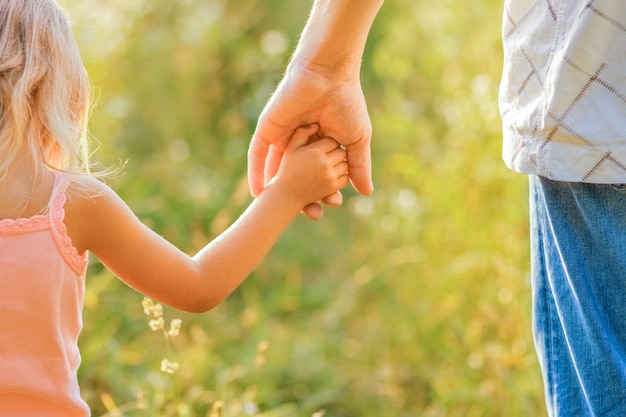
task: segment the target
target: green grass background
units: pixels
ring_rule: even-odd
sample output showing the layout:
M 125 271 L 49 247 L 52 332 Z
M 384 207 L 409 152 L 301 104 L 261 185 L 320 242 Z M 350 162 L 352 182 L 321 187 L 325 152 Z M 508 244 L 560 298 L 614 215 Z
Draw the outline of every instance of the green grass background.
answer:
M 162 334 L 149 330 L 141 305 L 142 296 L 128 288 L 93 260 L 89 270 L 81 347 L 84 361 L 79 374 L 82 391 L 95 416 L 314 416 L 340 417 L 545 416 L 541 380 L 531 340 L 526 177 L 508 171 L 501 161 L 501 136 L 496 98 L 502 62 L 500 35 L 502 5 L 500 0 L 387 0 L 372 29 L 363 62 L 362 81 L 374 129 L 372 153 L 376 192 L 368 198 L 347 189 L 343 208 L 327 210 L 321 222 L 298 218 L 260 267 L 229 299 L 209 314 L 190 315 L 166 308 L 165 319 L 182 318 L 182 335 L 172 339 L 169 354 Z M 97 95 L 91 130 L 98 148 L 94 157 L 105 166 L 124 165 L 123 174 L 110 182 L 142 220 L 187 252 L 193 253 L 233 221 L 251 201 L 246 184 L 246 150 L 259 113 L 280 78 L 310 8 L 309 0 L 59 0 L 69 13 Z M 164 356 L 181 364 L 175 375 L 163 374 L 158 367 Z

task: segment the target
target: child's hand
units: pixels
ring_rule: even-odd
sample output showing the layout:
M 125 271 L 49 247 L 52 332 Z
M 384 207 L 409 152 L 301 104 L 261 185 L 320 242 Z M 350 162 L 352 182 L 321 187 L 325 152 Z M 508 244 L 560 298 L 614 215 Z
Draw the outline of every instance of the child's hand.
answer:
M 319 126 L 314 125 L 298 128 L 294 133 L 286 149 L 277 174 L 271 182 L 282 190 L 288 197 L 296 200 L 300 208 L 334 194 L 339 190 L 345 187 L 349 182 L 348 167 L 345 150 L 333 139 L 326 137 L 318 137 Z

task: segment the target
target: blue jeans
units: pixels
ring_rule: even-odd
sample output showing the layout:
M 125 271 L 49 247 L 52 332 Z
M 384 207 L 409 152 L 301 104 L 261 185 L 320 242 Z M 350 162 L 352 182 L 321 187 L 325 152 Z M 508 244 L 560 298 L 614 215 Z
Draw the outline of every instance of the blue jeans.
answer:
M 531 250 L 533 306 L 533 330 L 536 348 L 543 374 L 548 412 L 551 417 L 626 417 L 626 188 L 611 185 L 557 182 L 535 176 L 530 176 Z

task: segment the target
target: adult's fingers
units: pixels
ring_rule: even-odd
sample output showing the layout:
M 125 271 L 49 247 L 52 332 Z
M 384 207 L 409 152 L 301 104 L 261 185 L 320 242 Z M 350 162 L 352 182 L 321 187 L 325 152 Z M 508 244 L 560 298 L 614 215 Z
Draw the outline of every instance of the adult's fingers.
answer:
M 302 213 L 312 220 L 318 220 L 322 218 L 323 214 L 323 210 L 320 204 L 318 203 L 311 203 L 306 206 L 302 209 Z
M 322 200 L 325 204 L 331 207 L 338 207 L 342 205 L 343 201 L 343 197 L 341 192 L 339 191 L 338 191 L 326 197 Z
M 371 174 L 371 154 L 369 140 L 368 142 L 361 140 L 346 146 L 347 160 L 349 167 L 349 176 L 353 186 L 356 190 L 358 192 L 363 195 L 370 195 L 373 191 L 373 186 Z
M 322 218 L 323 214 L 323 208 L 318 202 L 309 204 L 303 208 L 302 213 L 312 220 L 318 220 Z M 342 192 L 338 191 L 326 197 L 322 200 L 325 204 L 331 207 L 337 207 L 342 206 L 343 200 Z

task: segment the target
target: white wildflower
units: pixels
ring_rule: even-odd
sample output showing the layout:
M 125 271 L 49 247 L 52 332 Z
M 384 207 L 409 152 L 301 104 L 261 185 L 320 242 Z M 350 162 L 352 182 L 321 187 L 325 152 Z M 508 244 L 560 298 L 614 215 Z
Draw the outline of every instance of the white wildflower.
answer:
M 178 370 L 179 366 L 180 365 L 176 362 L 171 362 L 166 358 L 164 358 L 161 363 L 161 371 L 166 373 L 173 374 Z
M 152 299 L 145 297 L 144 297 L 142 301 L 143 310 L 146 316 L 147 315 L 151 315 L 154 308 L 154 303 Z
M 163 307 L 160 303 L 156 303 L 151 299 L 147 297 L 144 297 L 142 304 L 144 312 L 147 315 L 151 315 L 155 317 L 156 318 L 161 317 L 163 314 Z
M 153 316 L 157 318 L 162 316 L 163 314 L 163 307 L 161 304 L 157 303 L 155 303 L 153 310 Z
M 152 330 L 155 331 L 159 330 L 164 328 L 164 320 L 162 316 L 155 319 L 149 321 L 149 325 Z
M 179 335 L 181 326 L 182 324 L 182 320 L 178 319 L 173 319 L 170 323 L 170 330 L 169 328 L 168 334 L 170 337 L 174 337 Z

